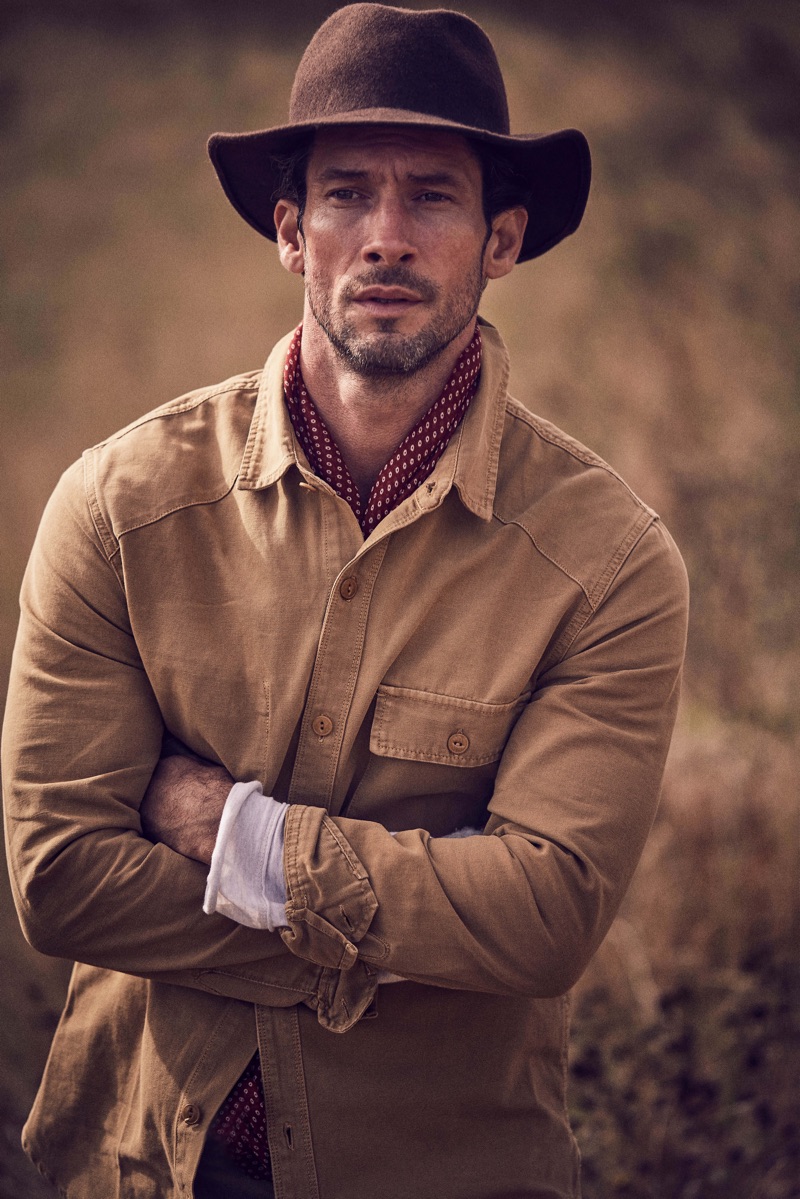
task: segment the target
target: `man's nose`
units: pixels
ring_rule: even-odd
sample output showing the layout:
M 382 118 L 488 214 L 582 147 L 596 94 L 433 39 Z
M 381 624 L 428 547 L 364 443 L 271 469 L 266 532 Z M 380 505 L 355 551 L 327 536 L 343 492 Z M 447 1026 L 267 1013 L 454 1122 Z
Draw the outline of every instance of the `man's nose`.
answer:
M 393 198 L 387 198 L 375 206 L 371 212 L 367 228 L 367 234 L 362 251 L 362 257 L 371 264 L 379 264 L 394 265 L 401 262 L 410 262 L 417 252 L 412 233 L 412 220 L 403 203 Z

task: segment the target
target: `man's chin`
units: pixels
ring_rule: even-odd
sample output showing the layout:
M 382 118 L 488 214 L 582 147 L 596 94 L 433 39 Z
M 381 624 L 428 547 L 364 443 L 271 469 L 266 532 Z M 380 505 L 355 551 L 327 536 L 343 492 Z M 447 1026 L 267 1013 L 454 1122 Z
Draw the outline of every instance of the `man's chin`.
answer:
M 440 356 L 462 332 L 463 328 L 456 329 L 424 328 L 411 333 L 403 327 L 404 319 L 392 317 L 380 320 L 380 327 L 365 331 L 357 330 L 351 324 L 341 328 L 327 326 L 318 321 L 341 362 L 354 373 L 369 378 L 386 378 L 394 376 L 409 376 L 422 370 Z
M 376 378 L 414 374 L 439 357 L 452 339 L 447 340 L 431 339 L 423 335 L 410 336 L 390 331 L 382 331 L 358 338 L 340 339 L 329 338 L 338 356 L 353 372 L 365 377 Z

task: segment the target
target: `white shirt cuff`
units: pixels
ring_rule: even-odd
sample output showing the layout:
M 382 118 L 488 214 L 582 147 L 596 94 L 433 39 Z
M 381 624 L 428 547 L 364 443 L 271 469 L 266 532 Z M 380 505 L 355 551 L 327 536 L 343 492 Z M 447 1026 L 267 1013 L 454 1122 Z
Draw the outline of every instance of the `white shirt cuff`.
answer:
M 203 909 L 208 914 L 221 914 L 243 925 L 272 931 L 287 924 L 285 912 L 286 894 L 283 865 L 284 825 L 288 805 L 264 795 L 261 784 L 255 781 L 234 784 L 225 803 L 209 870 Z

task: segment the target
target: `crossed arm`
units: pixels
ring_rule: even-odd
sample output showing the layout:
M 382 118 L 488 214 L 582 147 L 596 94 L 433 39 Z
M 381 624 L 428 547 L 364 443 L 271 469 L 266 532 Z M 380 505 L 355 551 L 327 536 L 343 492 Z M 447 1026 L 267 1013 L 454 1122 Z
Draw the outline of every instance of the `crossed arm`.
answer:
M 197 757 L 184 747 L 180 749 L 173 742 L 166 755 L 160 758 L 145 793 L 140 811 L 143 833 L 150 841 L 162 843 L 179 854 L 206 866 L 210 865 L 225 802 L 235 781 L 225 768 Z
M 196 756 L 170 736 L 144 797 L 140 811 L 143 833 L 155 842 L 163 842 L 178 853 L 210 866 L 204 905 L 205 913 L 218 912 L 250 927 L 275 930 L 286 927 L 286 887 L 284 873 L 284 825 L 288 805 L 263 794 L 260 783 L 236 783 L 225 769 Z M 450 838 L 478 835 L 481 830 L 465 826 L 445 835 Z M 382 983 L 402 981 L 400 976 L 382 969 L 377 980 Z

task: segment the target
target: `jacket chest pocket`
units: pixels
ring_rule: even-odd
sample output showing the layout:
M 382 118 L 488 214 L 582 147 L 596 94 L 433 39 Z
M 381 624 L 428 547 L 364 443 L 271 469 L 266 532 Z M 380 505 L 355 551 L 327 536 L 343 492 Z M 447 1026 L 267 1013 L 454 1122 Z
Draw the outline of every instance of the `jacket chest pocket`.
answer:
M 371 728 L 370 749 L 375 755 L 462 768 L 480 767 L 499 760 L 514 724 L 529 698 L 527 693 L 508 703 L 487 703 L 385 684 L 378 688 L 375 712 Z

